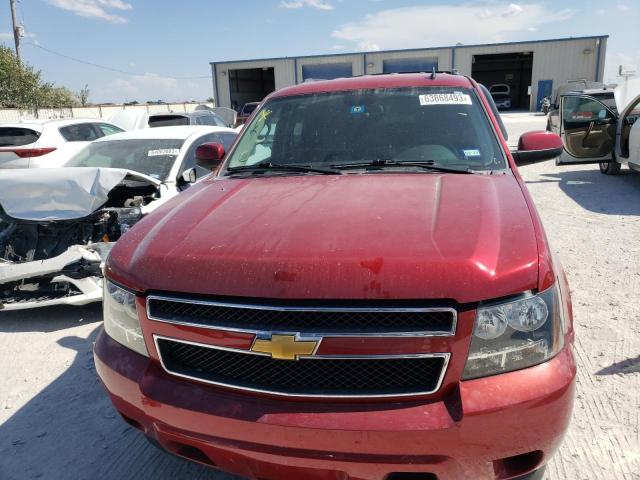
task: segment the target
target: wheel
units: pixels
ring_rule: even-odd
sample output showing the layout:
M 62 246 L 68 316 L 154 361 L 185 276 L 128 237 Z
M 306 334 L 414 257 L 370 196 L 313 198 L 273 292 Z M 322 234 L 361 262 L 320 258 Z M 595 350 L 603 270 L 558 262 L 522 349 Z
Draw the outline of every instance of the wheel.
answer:
M 615 175 L 619 174 L 621 168 L 621 164 L 616 161 L 609 162 L 599 162 L 599 168 L 601 173 L 607 175 Z

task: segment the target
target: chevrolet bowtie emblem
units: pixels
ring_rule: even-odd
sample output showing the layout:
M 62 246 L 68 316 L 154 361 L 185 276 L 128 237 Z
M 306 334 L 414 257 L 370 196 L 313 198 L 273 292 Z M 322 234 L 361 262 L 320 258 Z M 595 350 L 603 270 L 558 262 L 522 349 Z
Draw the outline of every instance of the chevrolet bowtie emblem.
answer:
M 270 339 L 262 339 L 256 338 L 251 348 L 253 352 L 270 354 L 272 358 L 283 360 L 298 360 L 300 356 L 306 356 L 313 355 L 320 341 L 321 340 L 298 340 L 295 335 L 283 335 L 273 334 Z

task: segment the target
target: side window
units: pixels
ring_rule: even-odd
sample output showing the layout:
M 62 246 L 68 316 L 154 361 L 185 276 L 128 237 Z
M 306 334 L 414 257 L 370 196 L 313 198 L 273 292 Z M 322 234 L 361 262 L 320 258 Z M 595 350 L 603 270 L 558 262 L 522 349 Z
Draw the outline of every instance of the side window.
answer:
M 215 137 L 215 142 L 222 144 L 226 152 L 228 152 L 233 144 L 238 134 L 232 133 L 217 133 L 212 135 Z
M 271 158 L 274 138 L 279 120 L 279 116 L 282 109 L 277 110 L 278 113 L 274 115 L 272 110 L 268 108 L 263 108 L 257 115 L 248 127 L 248 131 L 244 135 L 251 137 L 253 141 L 243 143 L 250 148 L 243 151 L 237 151 L 236 155 L 240 165 L 253 165 L 267 160 Z
M 207 134 L 195 140 L 189 148 L 186 154 L 181 168 L 178 175 L 180 175 L 186 170 L 195 167 L 196 169 L 196 177 L 200 178 L 210 173 L 210 171 L 201 167 L 196 164 L 195 151 L 197 147 L 205 143 L 216 142 L 220 141 L 216 138 L 216 134 Z
M 204 116 L 200 117 L 202 126 L 203 125 L 207 125 L 214 126 L 216 125 L 214 120 L 213 116 L 209 115 L 202 115 Z
M 593 98 L 581 96 L 566 96 L 562 103 L 562 114 L 564 123 L 566 128 L 571 128 L 583 125 L 592 121 L 605 121 L 614 119 L 613 114 L 601 103 Z
M 112 125 L 104 123 L 97 123 L 95 125 L 102 134 L 102 136 L 106 136 L 118 133 L 124 132 L 124 130 L 114 125 Z
M 186 170 L 190 168 L 196 167 L 196 177 L 200 178 L 210 173 L 210 171 L 197 165 L 195 155 L 195 151 L 197 147 L 205 143 L 209 143 L 213 142 L 220 143 L 224 146 L 225 151 L 229 151 L 237 135 L 236 133 L 225 132 L 213 133 L 207 134 L 195 140 L 187 152 L 183 161 L 182 167 L 180 170 L 180 175 Z
M 89 142 L 94 140 L 103 136 L 98 129 L 94 128 L 94 124 L 90 123 L 81 123 L 59 128 L 60 133 L 65 140 L 71 142 Z

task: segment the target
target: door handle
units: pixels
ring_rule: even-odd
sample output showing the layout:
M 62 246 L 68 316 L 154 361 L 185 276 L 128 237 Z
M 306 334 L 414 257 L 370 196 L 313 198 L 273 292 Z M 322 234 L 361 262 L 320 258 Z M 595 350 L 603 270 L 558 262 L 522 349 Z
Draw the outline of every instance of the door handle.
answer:
M 593 121 L 591 121 L 588 128 L 586 133 L 583 139 L 583 146 L 586 141 L 591 133 L 595 124 L 595 122 Z

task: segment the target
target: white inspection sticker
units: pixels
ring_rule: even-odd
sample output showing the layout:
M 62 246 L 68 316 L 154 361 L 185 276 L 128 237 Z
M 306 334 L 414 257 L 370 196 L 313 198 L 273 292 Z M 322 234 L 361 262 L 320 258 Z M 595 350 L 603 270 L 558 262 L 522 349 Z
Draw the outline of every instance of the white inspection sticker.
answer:
M 480 156 L 481 155 L 479 150 L 477 149 L 464 149 L 463 152 L 466 157 L 476 156 Z
M 149 157 L 154 156 L 177 156 L 179 153 L 179 149 L 164 149 L 150 150 L 148 151 L 148 155 Z
M 447 93 L 425 94 L 419 95 L 420 105 L 424 106 L 437 105 L 470 105 L 472 104 L 470 95 L 459 92 L 454 92 L 452 93 Z

